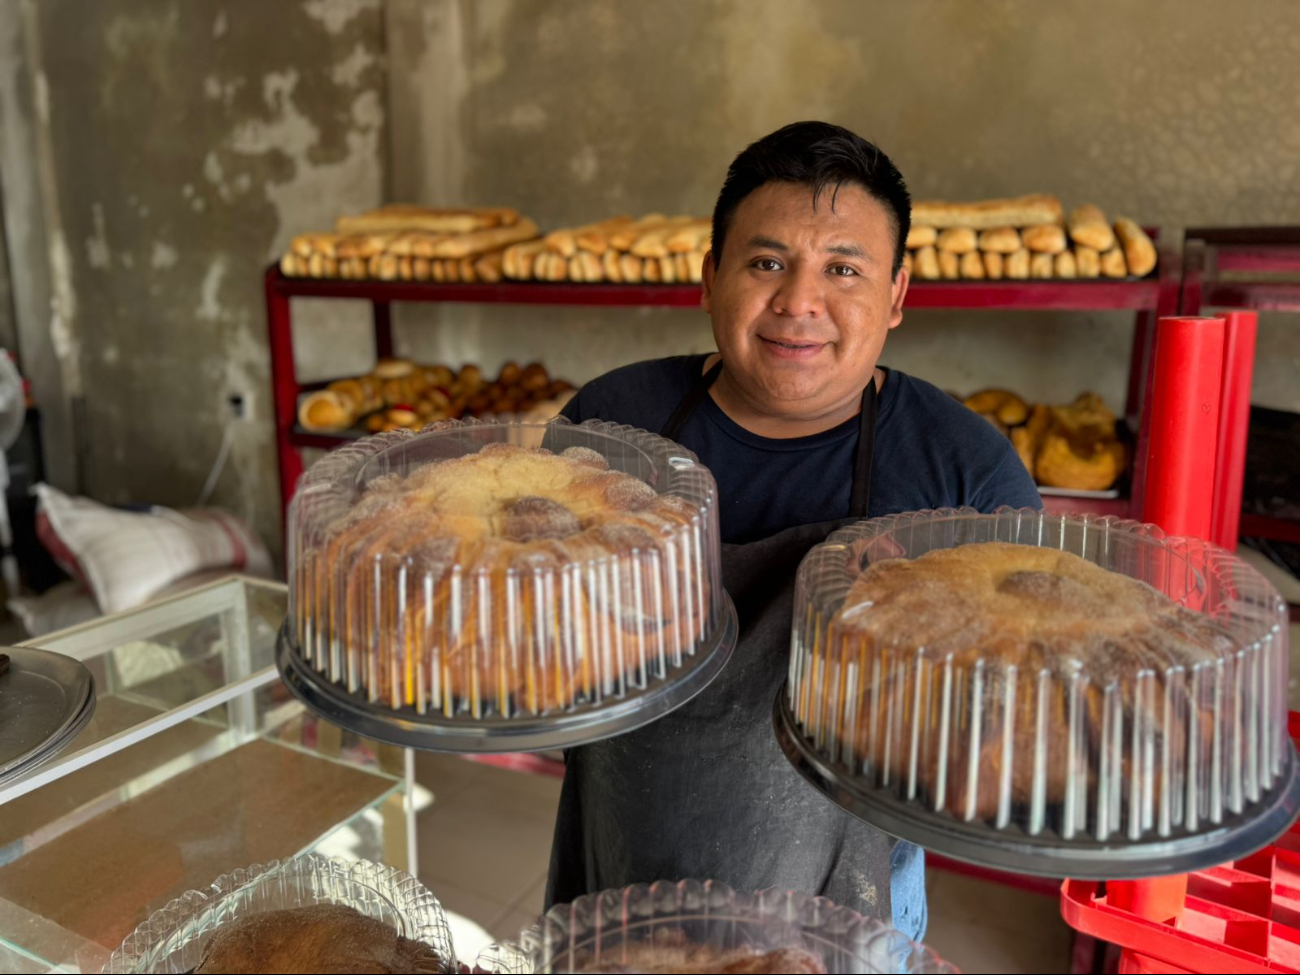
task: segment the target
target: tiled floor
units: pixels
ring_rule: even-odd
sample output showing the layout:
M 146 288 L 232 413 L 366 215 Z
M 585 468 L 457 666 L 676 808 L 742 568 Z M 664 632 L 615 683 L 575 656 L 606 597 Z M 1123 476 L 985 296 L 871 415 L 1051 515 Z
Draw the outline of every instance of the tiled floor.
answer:
M 558 779 L 501 770 L 450 756 L 418 754 L 417 779 L 435 798 L 419 816 L 420 879 L 437 895 L 450 914 L 457 951 L 465 960 L 494 938 L 512 938 L 535 919 L 542 908 L 555 805 L 560 791 Z M 1071 934 L 1061 919 L 1057 899 L 985 883 L 934 870 L 929 877 L 930 921 L 926 943 L 965 972 L 1034 973 L 1066 972 Z

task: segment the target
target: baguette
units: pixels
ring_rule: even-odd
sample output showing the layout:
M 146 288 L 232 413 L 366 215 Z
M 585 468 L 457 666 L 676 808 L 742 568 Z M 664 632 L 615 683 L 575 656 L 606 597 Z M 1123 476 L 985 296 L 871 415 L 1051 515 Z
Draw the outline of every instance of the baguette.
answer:
M 962 278 L 974 280 L 982 280 L 985 276 L 984 263 L 980 252 L 974 250 L 961 254 L 959 269 Z
M 396 235 L 388 234 L 358 234 L 341 238 L 335 245 L 335 256 L 347 258 L 359 257 L 367 259 L 385 252 Z
M 964 254 L 974 251 L 977 245 L 977 235 L 973 229 L 966 227 L 956 227 L 946 229 L 938 233 L 936 246 L 940 252 L 947 252 L 957 254 Z
M 398 257 L 395 255 L 385 254 L 380 256 L 378 268 L 378 277 L 382 280 L 390 281 L 396 279 L 398 274 Z
M 661 267 L 657 258 L 641 258 L 643 269 L 643 280 L 649 283 L 661 283 Z
M 954 280 L 960 278 L 960 259 L 958 255 L 949 251 L 939 251 L 937 255 L 940 274 L 943 279 Z
M 374 254 L 366 258 L 366 276 L 372 279 L 378 279 L 379 275 L 379 267 L 383 254 Z
M 474 268 L 474 258 L 462 258 L 459 263 L 460 279 L 465 282 L 472 282 L 477 280 Z
M 1092 248 L 1099 252 L 1108 250 L 1114 245 L 1115 235 L 1100 208 L 1090 204 L 1085 204 L 1071 210 L 1068 221 L 1069 238 L 1077 244 Z
M 1077 270 L 1079 278 L 1097 278 L 1100 274 L 1100 254 L 1096 249 L 1081 245 L 1075 248 Z
M 431 259 L 430 264 L 431 276 L 435 282 L 446 282 L 446 272 L 444 264 L 440 259 Z
M 643 279 L 643 267 L 641 259 L 625 253 L 620 255 L 620 275 L 623 281 L 629 283 L 641 283 Z
M 689 281 L 690 275 L 690 253 L 675 253 L 672 259 L 674 263 L 675 275 L 676 280 L 683 283 Z
M 503 272 L 506 277 L 518 280 L 528 280 L 534 276 L 534 262 L 545 246 L 542 241 L 535 240 L 520 244 L 514 245 L 507 248 L 503 260 Z
M 1129 274 L 1139 277 L 1144 277 L 1154 269 L 1157 263 L 1157 252 L 1151 239 L 1136 222 L 1122 216 L 1115 219 L 1114 231 L 1122 247 Z
M 992 280 L 1001 280 L 1004 276 L 1004 255 L 996 251 L 983 251 L 983 259 L 985 278 Z
M 460 283 L 460 265 L 459 260 L 453 259 L 443 259 L 445 278 L 448 283 Z
M 510 208 L 430 208 L 396 203 L 357 215 L 340 216 L 336 223 L 336 230 L 341 233 L 367 233 L 402 230 L 420 230 L 438 233 L 463 234 L 501 226 L 510 226 L 520 221 L 518 212 Z
M 537 237 L 537 226 L 532 220 L 523 219 L 514 224 L 445 238 L 436 245 L 434 256 L 449 258 L 462 258 L 474 256 Z
M 1065 231 L 1058 225 L 1040 225 L 1025 228 L 1021 234 L 1024 246 L 1032 252 L 1054 255 L 1060 253 L 1065 250 L 1067 245 Z
M 307 265 L 307 272 L 310 277 L 317 278 L 323 277 L 325 256 L 319 252 L 315 252 L 308 258 Z
M 1030 268 L 1030 257 L 1028 249 L 1022 249 L 1006 256 L 1004 267 L 1005 277 L 1009 279 L 1022 280 L 1029 278 Z
M 937 230 L 931 226 L 922 226 L 912 225 L 905 241 L 905 248 L 909 250 L 917 250 L 923 247 L 934 245 L 937 239 Z
M 414 233 L 400 233 L 391 240 L 385 250 L 400 257 L 405 256 L 412 256 L 414 244 L 422 235 Z
M 430 267 L 430 259 L 422 257 L 414 257 L 412 260 L 412 273 L 414 280 L 421 281 L 425 281 L 429 280 L 431 272 Z
M 336 247 L 342 235 L 330 233 L 308 233 L 299 235 L 293 238 L 290 244 L 291 251 L 301 257 L 309 258 L 314 253 L 319 253 L 332 257 L 337 256 Z
M 1047 253 L 1033 253 L 1030 259 L 1030 277 L 1034 279 L 1052 279 L 1054 271 L 1054 255 Z
M 665 247 L 670 254 L 687 253 L 702 249 L 701 244 L 710 237 L 712 232 L 711 223 L 707 221 L 696 220 L 668 234 L 665 239 Z
M 411 255 L 430 259 L 435 258 L 437 245 L 449 235 L 440 235 L 424 233 L 411 235 Z
M 1031 226 L 1045 224 L 1060 224 L 1063 220 L 1063 212 L 1060 200 L 1053 196 L 1038 194 L 1009 199 L 999 199 L 968 203 L 956 203 L 940 201 L 922 201 L 914 203 L 912 209 L 912 224 L 939 228 L 968 227 L 979 230 L 1007 226 Z
M 666 221 L 666 216 L 658 213 L 652 213 L 644 216 L 626 225 L 621 229 L 609 235 L 608 241 L 610 246 L 619 251 L 626 252 L 643 232 Z
M 561 257 L 562 262 L 566 260 L 568 280 L 575 282 L 584 282 L 587 280 L 585 268 L 585 264 L 579 255 L 575 253 L 572 257 L 565 259 Z
M 981 251 L 1003 254 L 1013 253 L 1022 247 L 1022 241 L 1019 233 L 1014 227 L 1000 227 L 983 230 L 979 233 L 978 246 Z
M 642 233 L 631 245 L 630 251 L 633 255 L 645 258 L 661 258 L 668 255 L 667 238 L 681 228 L 681 224 L 688 222 L 693 218 L 687 217 L 674 217 L 662 224 L 651 228 Z
M 625 226 L 631 222 L 631 217 L 623 215 L 589 227 L 575 235 L 576 244 L 581 249 L 600 256 L 609 249 L 609 235 Z
M 558 255 L 553 254 L 547 255 L 544 254 L 540 256 L 549 256 L 549 261 L 548 268 L 545 280 L 553 282 L 558 282 L 566 280 L 568 269 L 567 261 Z
M 1056 278 L 1065 279 L 1073 279 L 1078 276 L 1076 258 L 1073 252 L 1066 250 L 1055 256 L 1054 263 L 1054 273 Z
M 660 279 L 662 283 L 676 283 L 676 271 L 675 258 L 672 256 L 665 256 L 658 259 L 660 267 Z
M 352 269 L 352 263 L 351 259 L 341 259 L 337 261 L 337 273 L 339 278 L 346 280 L 353 278 Z
M 589 244 L 587 248 L 596 253 L 601 253 L 596 247 L 607 247 L 606 234 L 631 220 L 629 217 L 617 217 L 609 220 L 573 228 L 560 229 L 547 234 L 543 239 L 549 249 L 568 258 L 573 256 L 580 247 L 580 239 Z
M 1100 255 L 1100 270 L 1102 275 L 1113 278 L 1121 278 L 1127 276 L 1128 270 L 1123 252 L 1118 247 L 1114 247 Z
M 936 249 L 932 246 L 925 246 L 915 251 L 915 264 L 918 276 L 921 280 L 937 280 L 941 276 Z
M 398 256 L 398 279 L 409 281 L 413 279 L 413 258 L 408 255 Z
M 600 258 L 592 252 L 582 250 L 577 256 L 583 267 L 585 280 L 591 282 L 599 282 L 603 280 L 602 266 Z

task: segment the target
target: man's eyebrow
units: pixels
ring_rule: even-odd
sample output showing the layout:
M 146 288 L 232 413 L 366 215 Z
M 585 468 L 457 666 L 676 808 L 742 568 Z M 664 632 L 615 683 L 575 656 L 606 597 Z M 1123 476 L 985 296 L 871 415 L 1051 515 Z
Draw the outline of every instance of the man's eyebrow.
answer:
M 854 244 L 840 244 L 828 246 L 825 250 L 829 253 L 871 261 L 870 255 L 862 248 L 858 245 Z
M 759 235 L 751 238 L 748 245 L 752 248 L 767 249 L 771 249 L 784 252 L 788 250 L 787 246 L 774 239 Z

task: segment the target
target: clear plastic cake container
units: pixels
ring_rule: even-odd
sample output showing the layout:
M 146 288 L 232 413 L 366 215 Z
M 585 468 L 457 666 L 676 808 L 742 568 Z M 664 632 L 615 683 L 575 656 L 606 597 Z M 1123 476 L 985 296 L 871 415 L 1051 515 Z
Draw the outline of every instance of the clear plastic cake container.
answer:
M 278 659 L 291 689 L 327 718 L 372 737 L 411 746 L 452 751 L 521 751 L 559 748 L 625 731 L 656 718 L 702 690 L 727 660 L 735 641 L 734 611 L 722 587 L 715 480 L 690 451 L 648 432 L 595 420 L 577 426 L 561 419 L 546 423 L 467 420 L 434 424 L 417 434 L 400 431 L 367 438 L 329 453 L 303 477 L 290 508 L 288 529 L 290 606 Z
M 1279 836 L 1300 809 L 1293 748 L 1287 736 L 1288 629 L 1285 605 L 1271 585 L 1245 561 L 1197 539 L 1166 537 L 1157 527 L 1113 519 L 1006 509 L 987 515 L 965 509 L 911 513 L 869 520 L 834 533 L 807 555 L 798 572 L 789 678 L 775 705 L 776 733 L 789 759 L 827 796 L 879 828 L 946 854 L 982 864 L 1044 875 L 1114 879 L 1182 872 L 1243 856 Z M 1050 610 L 1028 652 L 964 619 L 928 647 L 907 632 L 871 632 L 871 615 L 889 607 L 845 602 L 865 569 L 891 559 L 916 559 L 930 552 L 987 541 L 1058 550 L 1145 583 L 1197 615 L 1175 617 L 1205 631 L 1210 649 L 1181 655 L 1137 624 L 1101 641 L 1102 625 L 1086 615 L 1071 628 Z
M 212 934 L 242 918 L 264 912 L 326 904 L 349 906 L 392 927 L 398 934 L 430 946 L 445 963 L 430 972 L 453 972 L 457 969 L 450 931 L 443 910 L 435 897 L 413 877 L 400 870 L 368 861 L 349 861 L 309 854 L 297 858 L 255 865 L 220 876 L 207 889 L 188 892 L 164 906 L 136 928 L 112 955 L 102 971 L 106 973 L 187 973 L 195 969 Z
M 725 970 L 852 973 L 955 973 L 959 971 L 892 928 L 821 898 L 794 891 L 737 892 L 721 882 L 687 880 L 641 884 L 585 896 L 570 904 L 554 907 L 514 943 L 492 946 L 479 957 L 475 970 L 505 974 L 662 971 L 711 971 L 707 964 L 728 955 L 734 964 L 743 954 L 758 955 L 779 952 L 768 967 L 738 967 Z

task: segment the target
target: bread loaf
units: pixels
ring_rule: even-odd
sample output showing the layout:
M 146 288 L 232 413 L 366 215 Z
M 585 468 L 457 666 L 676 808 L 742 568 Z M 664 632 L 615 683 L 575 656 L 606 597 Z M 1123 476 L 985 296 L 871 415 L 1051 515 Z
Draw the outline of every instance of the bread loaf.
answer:
M 985 276 L 983 258 L 980 252 L 972 250 L 961 255 L 959 269 L 962 278 L 977 280 L 982 280 Z
M 1154 269 L 1157 263 L 1157 253 L 1153 242 L 1137 223 L 1125 217 L 1117 217 L 1114 228 L 1124 255 L 1129 274 L 1139 277 L 1144 277 Z
M 933 246 L 937 239 L 937 230 L 930 226 L 920 226 L 912 224 L 905 242 L 905 247 L 910 250 L 916 250 L 926 246 Z
M 1047 253 L 1034 253 L 1030 259 L 1030 277 L 1034 279 L 1052 279 L 1054 270 L 1054 255 Z
M 941 274 L 936 251 L 931 244 L 918 249 L 915 253 L 915 267 L 919 278 L 923 280 L 936 280 L 940 278 Z
M 1081 278 L 1097 278 L 1100 274 L 1100 254 L 1096 249 L 1082 245 L 1075 247 L 1075 252 L 1078 275 Z
M 1007 256 L 1004 265 L 1005 276 L 1009 279 L 1023 280 L 1029 278 L 1030 268 L 1030 257 L 1028 249 L 1021 249 Z
M 1055 256 L 1054 267 L 1055 277 L 1062 279 L 1073 279 L 1077 277 L 1077 267 L 1075 255 L 1068 249 Z
M 342 233 L 368 233 L 407 230 L 419 230 L 448 234 L 462 234 L 518 222 L 519 214 L 511 208 L 432 208 L 401 204 L 394 204 L 360 214 L 338 218 L 335 229 Z
M 1004 255 L 996 251 L 984 251 L 982 253 L 985 277 L 991 280 L 1001 280 L 1004 276 Z
M 1060 200 L 1053 196 L 1038 194 L 1009 199 L 999 199 L 968 203 L 955 203 L 939 201 L 922 201 L 912 204 L 912 224 L 939 228 L 968 227 L 979 230 L 1007 226 L 1024 227 L 1043 224 L 1059 224 L 1063 222 L 1063 210 Z
M 655 213 L 646 215 L 625 225 L 620 229 L 610 234 L 608 240 L 611 247 L 622 252 L 628 251 L 639 236 L 651 228 L 663 223 L 668 219 L 662 214 Z
M 1128 271 L 1123 252 L 1117 246 L 1101 254 L 1100 259 L 1100 269 L 1103 276 L 1115 278 L 1121 278 L 1126 276 Z
M 1022 247 L 1022 241 L 1019 233 L 1014 227 L 1000 227 L 985 230 L 980 232 L 978 242 L 979 249 L 984 251 L 1005 254 L 1013 253 Z
M 1032 252 L 1054 255 L 1066 250 L 1067 243 L 1065 231 L 1058 225 L 1042 225 L 1025 228 L 1022 232 L 1022 239 L 1025 247 Z
M 975 250 L 977 246 L 977 235 L 973 229 L 966 227 L 953 227 L 938 232 L 936 246 L 939 251 L 957 254 L 964 254 Z
M 537 237 L 537 226 L 532 220 L 524 219 L 512 225 L 447 237 L 437 243 L 432 256 L 457 259 L 477 255 Z
M 960 258 L 957 254 L 947 251 L 939 251 L 937 254 L 939 266 L 940 274 L 942 278 L 950 280 L 958 279 L 960 276 Z
M 1068 221 L 1069 237 L 1077 244 L 1092 248 L 1099 252 L 1107 250 L 1114 245 L 1114 234 L 1103 212 L 1095 206 L 1088 203 L 1072 209 Z

